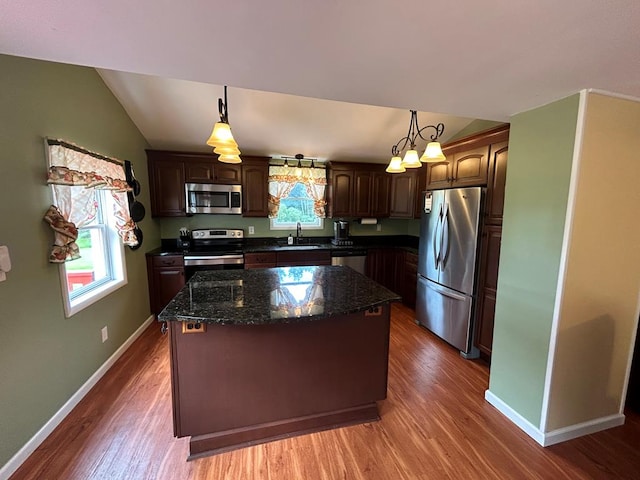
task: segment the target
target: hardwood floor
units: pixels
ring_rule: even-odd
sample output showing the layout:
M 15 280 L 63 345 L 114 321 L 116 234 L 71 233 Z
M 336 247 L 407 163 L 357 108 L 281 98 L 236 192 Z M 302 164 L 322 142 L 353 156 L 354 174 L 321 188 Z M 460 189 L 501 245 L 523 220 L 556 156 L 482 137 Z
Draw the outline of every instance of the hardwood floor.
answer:
M 480 362 L 463 360 L 457 351 L 414 323 L 413 310 L 394 304 L 392 314 L 388 398 L 380 404 L 381 421 L 291 438 L 187 462 L 188 440 L 173 438 L 167 337 L 161 335 L 159 325 L 153 323 L 64 421 L 10 479 L 22 479 L 266 479 L 270 480 L 361 479 L 636 479 L 640 478 L 640 415 L 627 411 L 626 425 L 547 448 L 540 447 L 483 399 L 488 383 L 488 367 Z

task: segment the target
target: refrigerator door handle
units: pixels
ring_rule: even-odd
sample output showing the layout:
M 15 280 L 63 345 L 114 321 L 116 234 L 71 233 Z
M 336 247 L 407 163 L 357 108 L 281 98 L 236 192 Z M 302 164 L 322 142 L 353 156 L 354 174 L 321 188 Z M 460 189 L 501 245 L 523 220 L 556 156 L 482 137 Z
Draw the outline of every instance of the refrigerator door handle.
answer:
M 440 251 L 441 245 L 437 243 L 440 238 L 439 234 L 438 234 L 442 219 L 442 203 L 438 213 L 438 220 L 435 229 L 435 234 L 433 235 L 433 239 L 432 243 L 433 249 L 434 261 L 436 270 L 440 269 L 439 268 L 440 260 Z
M 441 233 L 440 250 L 439 254 L 440 258 L 441 270 L 444 270 L 446 262 L 448 258 L 449 254 L 449 219 L 448 202 L 444 206 L 442 221 L 441 220 L 442 226 Z

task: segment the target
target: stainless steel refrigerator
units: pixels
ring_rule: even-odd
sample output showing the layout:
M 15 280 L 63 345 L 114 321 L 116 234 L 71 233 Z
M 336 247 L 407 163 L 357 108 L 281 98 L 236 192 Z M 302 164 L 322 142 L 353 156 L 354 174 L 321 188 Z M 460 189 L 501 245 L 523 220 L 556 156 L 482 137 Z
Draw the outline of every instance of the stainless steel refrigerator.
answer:
M 421 217 L 416 308 L 416 321 L 461 351 L 464 357 L 472 358 L 478 355 L 477 349 L 472 346 L 472 315 L 476 289 L 476 259 L 478 247 L 479 220 L 484 190 L 478 187 L 425 191 L 423 212 Z

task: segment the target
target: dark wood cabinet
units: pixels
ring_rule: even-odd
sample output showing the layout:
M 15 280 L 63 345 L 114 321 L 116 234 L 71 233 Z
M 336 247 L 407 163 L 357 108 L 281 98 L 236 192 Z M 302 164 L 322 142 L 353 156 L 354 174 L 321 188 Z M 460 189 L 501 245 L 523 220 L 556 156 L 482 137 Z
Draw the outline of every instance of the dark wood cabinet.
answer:
M 183 255 L 149 255 L 146 257 L 147 263 L 147 271 L 149 287 L 150 308 L 153 314 L 158 315 L 185 284 L 185 277 Z
M 148 159 L 148 168 L 150 181 L 151 212 L 153 217 L 164 216 L 162 217 L 182 216 L 186 216 L 185 203 L 185 177 L 184 162 L 169 158 L 156 152 L 147 151 Z
M 336 167 L 332 164 L 329 171 L 330 178 L 329 189 L 329 210 L 331 218 L 352 216 L 352 200 L 354 193 L 354 172 L 352 169 Z
M 219 162 L 216 155 L 212 154 L 151 150 L 147 150 L 148 165 L 150 180 L 151 206 L 152 216 L 157 217 L 185 216 L 185 183 L 209 183 L 243 185 L 243 216 L 268 217 L 268 167 L 269 157 L 243 157 L 243 164 L 231 164 Z
M 495 225 L 502 225 L 506 178 L 508 151 L 508 142 L 495 143 L 490 146 L 490 157 L 488 179 L 488 184 L 485 213 L 485 223 Z
M 269 268 L 276 267 L 276 252 L 258 252 L 254 253 L 244 253 L 244 269 L 265 268 Z
M 269 157 L 243 157 L 242 174 L 242 198 L 243 204 L 242 209 L 244 217 L 268 217 L 268 185 Z
M 497 291 L 498 274 L 502 227 L 493 225 L 487 225 L 483 233 L 481 244 L 481 263 L 478 289 L 479 293 L 476 309 L 476 321 L 475 344 L 482 353 L 490 357 L 492 348 L 496 295 Z
M 447 157 L 447 161 L 434 163 L 427 163 L 427 189 L 434 190 L 434 189 L 464 187 L 469 186 L 482 186 L 487 184 L 487 172 L 489 153 L 489 145 L 482 146 L 460 152 L 453 150 L 448 152 L 446 147 L 443 151 Z
M 404 282 L 402 295 L 403 299 L 403 303 L 411 308 L 415 308 L 417 283 L 417 276 L 418 254 L 408 251 L 404 251 L 404 273 L 403 271 Z
M 365 266 L 365 275 L 401 296 L 403 279 L 399 269 L 402 265 L 402 261 L 398 261 L 401 254 L 402 250 L 395 248 L 370 248 L 367 252 L 367 256 Z
M 392 174 L 391 179 L 390 192 L 390 212 L 389 216 L 392 218 L 415 218 L 416 203 L 417 185 L 420 170 L 410 170 L 404 173 Z
M 382 218 L 389 217 L 391 177 L 383 171 L 386 166 L 378 164 L 362 164 L 333 162 L 329 165 L 328 196 L 328 206 L 329 216 L 333 218 L 342 217 L 373 217 Z
M 306 251 L 278 251 L 276 255 L 276 266 L 280 267 L 293 266 L 308 266 L 331 265 L 331 254 L 329 250 L 310 250 Z

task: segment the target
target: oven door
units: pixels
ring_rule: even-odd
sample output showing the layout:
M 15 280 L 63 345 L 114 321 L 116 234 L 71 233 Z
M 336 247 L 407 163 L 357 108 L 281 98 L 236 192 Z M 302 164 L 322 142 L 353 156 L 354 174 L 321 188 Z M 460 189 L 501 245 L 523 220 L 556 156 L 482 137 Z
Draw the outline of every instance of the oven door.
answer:
M 244 269 L 244 259 L 242 254 L 229 254 L 225 255 L 185 255 L 184 259 L 185 273 L 186 282 L 198 271 L 215 270 L 240 269 Z

